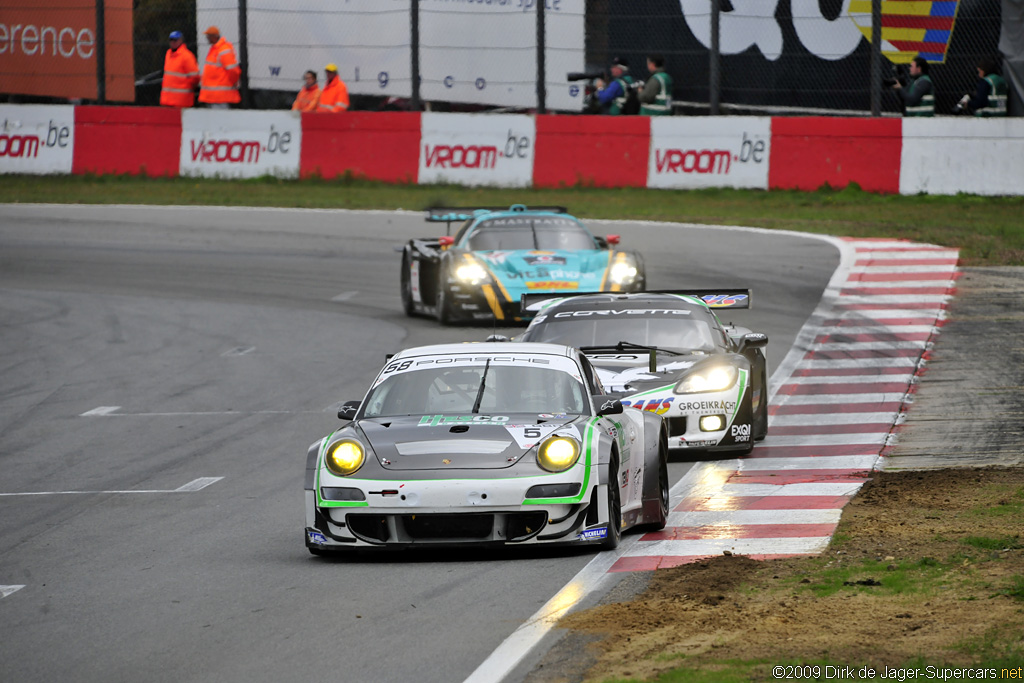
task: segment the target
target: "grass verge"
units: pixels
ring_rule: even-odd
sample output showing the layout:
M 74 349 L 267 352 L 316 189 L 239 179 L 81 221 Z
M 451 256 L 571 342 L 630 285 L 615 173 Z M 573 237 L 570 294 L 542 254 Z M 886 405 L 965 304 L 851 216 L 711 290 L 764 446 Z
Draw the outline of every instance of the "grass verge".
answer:
M 986 678 L 1022 677 L 1024 664 L 1024 511 L 1017 503 L 1024 495 L 1024 470 L 1008 468 L 915 472 L 876 472 L 846 508 L 828 550 L 819 556 L 760 561 L 740 556 L 720 556 L 653 573 L 647 588 L 629 602 L 611 603 L 566 616 L 559 625 L 590 638 L 591 664 L 584 677 L 565 676 L 551 665 L 551 678 L 530 678 L 531 683 L 580 680 L 597 683 L 710 681 L 835 680 L 912 680 L 967 679 L 941 671 L 986 669 Z
M 553 189 L 468 188 L 448 185 L 387 184 L 347 178 L 290 180 L 270 178 L 231 180 L 86 175 L 82 176 L 6 176 L 0 187 L 0 203 L 46 203 L 220 205 L 365 209 L 422 209 L 428 206 L 509 205 L 515 203 L 563 205 L 582 218 L 676 221 L 709 224 L 732 224 L 854 237 L 893 237 L 960 248 L 964 266 L 1024 266 L 1024 197 L 932 196 L 883 195 L 864 192 L 853 184 L 839 191 L 825 187 L 815 192 L 718 189 L 684 191 L 617 188 L 572 187 Z

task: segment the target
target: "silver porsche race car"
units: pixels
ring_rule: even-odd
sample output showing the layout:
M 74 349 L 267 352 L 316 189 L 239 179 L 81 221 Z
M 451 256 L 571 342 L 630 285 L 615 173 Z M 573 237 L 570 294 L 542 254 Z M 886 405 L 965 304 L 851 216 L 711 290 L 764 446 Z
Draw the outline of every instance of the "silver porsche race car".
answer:
M 640 526 L 664 528 L 668 512 L 667 431 L 656 413 L 624 408 L 617 398 L 606 394 L 589 360 L 577 350 L 563 345 L 495 343 L 437 345 L 408 349 L 388 359 L 362 400 L 344 403 L 338 415 L 349 423 L 308 447 L 305 482 L 305 544 L 315 556 L 352 549 L 441 545 L 588 544 L 613 549 L 624 530 Z
M 768 416 L 767 366 L 763 350 L 769 341 L 767 335 L 720 321 L 715 310 L 749 308 L 751 296 L 749 289 L 693 290 L 670 292 L 580 294 L 556 298 L 529 295 L 523 296 L 522 308 L 537 313 L 527 330 L 517 338 L 521 341 L 569 344 L 582 350 L 595 367 L 603 385 L 625 405 L 663 415 L 669 431 L 669 448 L 747 453 L 767 434 Z

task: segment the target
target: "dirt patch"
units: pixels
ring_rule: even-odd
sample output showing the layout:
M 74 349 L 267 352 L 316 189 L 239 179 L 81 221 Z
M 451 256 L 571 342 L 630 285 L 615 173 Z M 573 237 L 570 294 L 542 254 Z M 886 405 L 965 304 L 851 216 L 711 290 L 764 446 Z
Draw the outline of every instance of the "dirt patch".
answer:
M 909 663 L 963 666 L 1021 665 L 1024 655 L 1024 469 L 994 469 L 877 473 L 846 507 L 831 546 L 820 556 L 758 562 L 741 556 L 723 556 L 653 573 L 647 588 L 630 601 L 603 605 L 565 617 L 559 625 L 572 631 L 567 642 L 586 643 L 590 666 L 584 670 L 542 665 L 528 681 L 602 681 L 612 679 L 649 680 L 678 666 L 708 674 L 728 668 L 740 669 L 745 679 L 772 681 L 771 668 L 775 664 L 818 662 L 844 666 L 901 667 Z

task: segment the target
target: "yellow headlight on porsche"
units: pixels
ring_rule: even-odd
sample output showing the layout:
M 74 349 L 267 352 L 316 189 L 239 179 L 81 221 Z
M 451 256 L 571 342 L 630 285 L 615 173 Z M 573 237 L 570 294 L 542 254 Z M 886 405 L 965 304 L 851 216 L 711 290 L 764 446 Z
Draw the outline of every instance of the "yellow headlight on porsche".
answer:
M 325 464 L 331 472 L 339 476 L 347 476 L 352 474 L 360 468 L 365 459 L 365 449 L 359 442 L 345 439 L 337 442 L 329 446 L 325 455 Z
M 580 445 L 576 440 L 562 436 L 553 436 L 543 441 L 538 450 L 538 462 L 542 468 L 550 472 L 562 472 L 573 466 L 578 460 L 580 453 Z

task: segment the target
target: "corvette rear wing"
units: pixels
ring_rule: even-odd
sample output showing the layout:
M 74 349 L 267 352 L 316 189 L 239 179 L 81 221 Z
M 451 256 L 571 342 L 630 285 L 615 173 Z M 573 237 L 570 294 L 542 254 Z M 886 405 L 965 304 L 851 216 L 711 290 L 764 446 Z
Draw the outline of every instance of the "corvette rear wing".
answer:
M 710 308 L 717 309 L 721 308 L 744 309 L 751 309 L 752 297 L 752 291 L 748 288 L 714 288 L 709 289 L 661 290 L 635 293 L 629 296 L 639 296 L 645 294 L 664 294 L 693 297 L 701 300 Z M 540 304 L 557 301 L 580 296 L 603 294 L 609 297 L 624 296 L 622 292 L 574 292 L 565 294 L 553 295 L 549 293 L 526 293 L 521 296 L 521 307 L 522 311 L 533 310 L 540 310 Z

